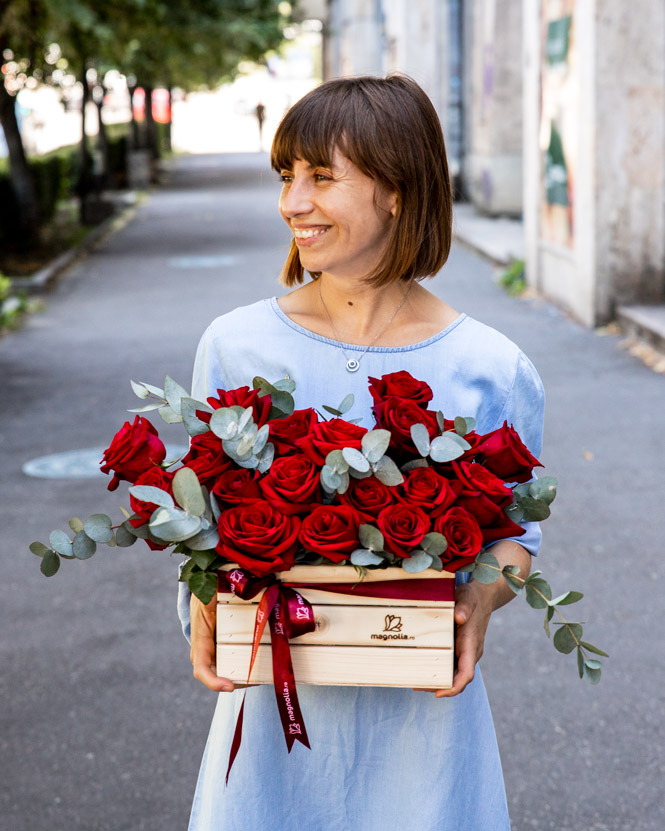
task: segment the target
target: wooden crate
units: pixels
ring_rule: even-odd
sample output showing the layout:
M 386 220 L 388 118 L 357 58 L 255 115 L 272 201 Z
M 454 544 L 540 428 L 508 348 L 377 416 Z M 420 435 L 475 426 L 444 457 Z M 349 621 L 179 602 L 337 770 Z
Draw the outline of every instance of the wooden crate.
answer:
M 317 629 L 290 641 L 295 676 L 298 683 L 328 685 L 445 688 L 452 686 L 454 652 L 453 601 L 390 600 L 340 594 L 309 589 L 296 589 L 312 604 Z M 242 685 L 247 677 L 256 610 L 260 595 L 248 602 L 228 593 L 218 593 L 217 618 L 217 674 Z M 278 576 L 286 582 L 354 583 L 356 572 L 348 566 L 298 566 Z M 419 579 L 454 580 L 453 574 L 430 571 L 412 576 L 397 567 L 383 570 L 369 571 L 363 582 Z M 267 626 L 253 668 L 251 683 L 273 683 L 269 630 Z

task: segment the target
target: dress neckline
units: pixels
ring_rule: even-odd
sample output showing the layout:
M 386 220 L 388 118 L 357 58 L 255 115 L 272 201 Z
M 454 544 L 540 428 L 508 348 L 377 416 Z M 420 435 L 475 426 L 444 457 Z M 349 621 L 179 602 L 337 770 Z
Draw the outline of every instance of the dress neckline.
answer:
M 467 317 L 466 313 L 462 313 L 446 327 L 425 340 L 410 344 L 399 346 L 369 346 L 342 342 L 323 336 L 296 323 L 282 310 L 278 303 L 276 295 L 268 300 L 273 311 L 279 320 L 294 330 L 312 339 L 338 348 L 342 347 L 346 350 L 351 350 L 374 353 L 393 353 L 411 351 L 427 347 L 446 336 L 460 325 Z

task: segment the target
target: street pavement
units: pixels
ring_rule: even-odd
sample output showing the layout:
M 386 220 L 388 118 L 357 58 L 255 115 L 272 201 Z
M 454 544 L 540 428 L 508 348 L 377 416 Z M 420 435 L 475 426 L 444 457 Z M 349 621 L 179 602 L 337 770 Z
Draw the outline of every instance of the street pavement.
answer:
M 142 547 L 100 550 L 89 562 L 65 562 L 56 577 L 45 579 L 27 545 L 77 516 L 104 511 L 118 518 L 125 491 L 106 492 L 106 477 L 48 479 L 25 476 L 24 463 L 67 450 L 102 450 L 127 416 L 124 409 L 140 405 L 129 388 L 129 378 L 160 385 L 167 372 L 187 387 L 197 340 L 213 316 L 281 291 L 276 278 L 290 239 L 275 209 L 279 186 L 264 154 L 181 157 L 167 183 L 148 197 L 128 223 L 67 273 L 22 330 L 0 341 L 1 602 L 0 828 L 11 831 L 179 831 L 185 827 L 215 696 L 194 681 L 174 608 L 176 558 Z M 585 637 L 612 653 L 596 688 L 577 678 L 574 657 L 557 654 L 542 630 L 542 615 L 519 598 L 493 617 L 482 664 L 497 726 L 514 831 L 661 831 L 665 827 L 664 666 L 661 628 L 665 615 L 662 552 L 665 382 L 621 349 L 617 337 L 585 330 L 542 300 L 509 298 L 494 285 L 492 265 L 459 245 L 430 288 L 454 306 L 503 331 L 524 349 L 541 373 L 548 394 L 544 463 L 561 484 L 553 516 L 544 526 L 545 542 L 539 563 L 557 594 L 573 587 L 587 594 L 580 605 L 567 607 L 571 619 L 586 621 Z M 184 430 L 159 424 L 160 434 L 172 443 L 182 443 Z

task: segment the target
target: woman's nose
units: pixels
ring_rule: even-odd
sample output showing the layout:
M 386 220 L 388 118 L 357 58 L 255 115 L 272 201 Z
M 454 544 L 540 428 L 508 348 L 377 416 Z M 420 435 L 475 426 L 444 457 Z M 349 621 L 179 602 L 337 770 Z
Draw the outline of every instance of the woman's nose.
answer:
M 307 180 L 296 176 L 292 181 L 283 187 L 280 199 L 280 211 L 285 218 L 291 218 L 311 212 L 313 208 L 312 195 L 312 190 Z

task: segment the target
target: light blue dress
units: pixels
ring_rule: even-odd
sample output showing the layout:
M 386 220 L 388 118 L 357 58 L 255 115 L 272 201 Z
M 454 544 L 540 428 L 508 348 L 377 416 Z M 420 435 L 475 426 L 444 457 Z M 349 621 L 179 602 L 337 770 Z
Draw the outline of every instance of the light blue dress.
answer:
M 312 747 L 311 751 L 297 743 L 288 755 L 271 686 L 253 687 L 247 693 L 243 741 L 226 789 L 224 782 L 241 691 L 219 695 L 193 802 L 189 831 L 297 831 L 405 831 L 505 831 L 510 828 L 502 772 L 491 714 L 480 672 L 461 695 L 448 699 L 406 689 L 299 686 L 299 696 Z M 288 376 L 296 381 L 296 408 L 335 406 L 351 391 L 356 401 L 347 418 L 361 418 L 363 426 L 373 427 L 367 379 L 402 369 L 429 383 L 434 393 L 432 405 L 449 417 L 474 416 L 480 433 L 512 422 L 533 454 L 540 454 L 544 396 L 539 376 L 524 354 L 503 335 L 465 315 L 428 340 L 404 347 L 372 347 L 363 355 L 358 373 L 349 374 L 339 344 L 298 326 L 283 313 L 273 297 L 216 318 L 201 340 L 195 363 L 193 393 L 200 401 L 220 388 L 230 389 L 250 384 L 256 374 L 272 381 Z M 541 541 L 538 524 L 529 524 L 519 543 L 535 554 Z M 179 607 L 185 635 L 189 634 L 188 595 L 182 590 Z M 348 355 L 363 353 L 365 347 L 343 344 Z

